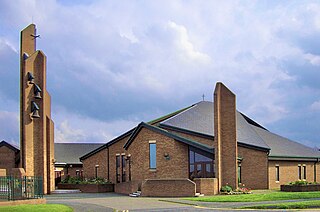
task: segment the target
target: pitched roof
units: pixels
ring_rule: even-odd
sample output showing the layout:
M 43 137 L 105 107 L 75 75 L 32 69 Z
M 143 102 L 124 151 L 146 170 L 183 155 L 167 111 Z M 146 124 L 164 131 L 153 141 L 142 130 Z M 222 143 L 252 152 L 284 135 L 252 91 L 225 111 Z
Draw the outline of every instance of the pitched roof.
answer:
M 320 158 L 320 152 L 316 151 L 311 148 L 270 132 L 265 128 L 259 124 L 238 111 L 236 112 L 237 130 L 237 139 L 238 145 L 247 145 L 251 147 L 255 147 L 270 150 L 269 157 L 290 157 L 313 158 Z M 202 101 L 168 119 L 161 122 L 159 126 L 171 127 L 208 135 L 209 136 L 214 136 L 214 111 L 213 102 L 206 101 Z
M 160 127 L 162 125 L 166 126 L 170 126 L 196 132 L 198 133 L 205 134 L 210 136 L 214 136 L 214 111 L 213 102 L 205 101 L 201 101 L 188 109 L 160 123 Z M 262 148 L 269 149 L 269 146 L 265 144 L 265 143 L 257 134 L 251 127 L 251 125 L 247 122 L 245 118 L 241 113 L 237 111 L 236 113 L 237 127 L 237 134 L 238 142 L 245 144 Z
M 168 131 L 152 125 L 146 124 L 148 123 L 141 122 L 136 128 L 135 130 L 130 137 L 127 142 L 124 146 L 125 149 L 127 149 L 133 141 L 138 134 L 142 128 L 146 128 L 150 130 L 161 134 L 171 138 L 177 141 L 188 145 L 205 151 L 211 153 L 213 153 L 213 148 L 209 146 L 193 140 L 186 138 L 183 137 L 173 133 L 168 132 Z
M 16 153 L 20 151 L 19 149 L 20 148 L 15 145 L 11 143 L 7 142 L 3 140 L 3 141 L 0 142 L 0 147 L 5 146 L 9 148 L 15 152 L 16 152 Z
M 79 162 L 79 157 L 93 150 L 98 148 L 104 144 L 100 143 L 55 143 L 54 146 L 55 155 L 56 163 L 62 163 L 77 164 L 81 164 L 80 160 Z
M 267 145 L 271 147 L 271 151 L 270 152 L 269 157 L 283 157 L 308 158 L 320 158 L 320 152 L 315 150 L 315 149 L 308 147 L 299 143 L 288 139 L 255 126 L 252 127 L 265 142 Z

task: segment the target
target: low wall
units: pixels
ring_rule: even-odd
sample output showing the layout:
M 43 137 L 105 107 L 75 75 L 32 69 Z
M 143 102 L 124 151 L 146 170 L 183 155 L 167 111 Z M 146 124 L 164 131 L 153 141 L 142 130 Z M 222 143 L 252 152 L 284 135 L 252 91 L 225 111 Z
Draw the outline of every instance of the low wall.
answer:
M 0 169 L 0 177 L 6 177 L 6 169 Z
M 301 192 L 316 191 L 320 191 L 320 184 L 318 185 L 281 185 L 280 188 L 281 191 L 292 192 Z
M 129 194 L 137 191 L 140 190 L 141 185 L 141 181 L 128 181 L 130 182 L 116 183 L 114 189 L 115 187 L 115 192 L 118 193 L 125 194 Z
M 59 183 L 58 185 L 58 189 L 78 189 L 83 192 L 86 193 L 101 193 L 110 192 L 114 192 L 114 184 L 69 184 Z
M 218 184 L 218 179 L 216 178 L 194 178 L 193 181 L 195 182 L 196 186 L 196 192 L 199 193 L 206 195 L 215 195 L 219 193 Z
M 147 196 L 168 197 L 180 197 L 195 196 L 196 190 L 196 185 L 194 182 L 189 179 L 146 179 L 142 184 L 141 186 L 142 196 Z
M 46 199 L 42 198 L 44 199 L 33 199 L 23 200 L 7 201 L 0 201 L 0 206 L 9 206 L 14 205 L 29 204 L 46 204 Z

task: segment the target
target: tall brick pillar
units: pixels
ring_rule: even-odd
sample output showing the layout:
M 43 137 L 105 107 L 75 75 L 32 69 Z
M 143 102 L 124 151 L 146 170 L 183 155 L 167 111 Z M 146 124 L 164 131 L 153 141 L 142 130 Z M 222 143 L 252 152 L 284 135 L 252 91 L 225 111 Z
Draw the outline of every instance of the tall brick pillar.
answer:
M 54 190 L 54 140 L 53 135 L 54 131 L 53 122 L 51 119 L 51 98 L 46 89 L 46 57 L 42 51 L 36 50 L 36 28 L 34 24 L 32 24 L 21 31 L 20 56 L 20 147 L 21 161 L 20 167 L 25 169 L 26 176 L 41 176 L 43 179 L 43 184 L 44 194 L 49 193 Z
M 214 141 L 215 153 L 216 175 L 218 179 L 219 189 L 223 186 L 227 184 L 234 188 L 238 188 L 237 175 L 237 144 L 236 121 L 236 97 L 225 85 L 220 82 L 219 81 L 216 85 L 214 93 Z

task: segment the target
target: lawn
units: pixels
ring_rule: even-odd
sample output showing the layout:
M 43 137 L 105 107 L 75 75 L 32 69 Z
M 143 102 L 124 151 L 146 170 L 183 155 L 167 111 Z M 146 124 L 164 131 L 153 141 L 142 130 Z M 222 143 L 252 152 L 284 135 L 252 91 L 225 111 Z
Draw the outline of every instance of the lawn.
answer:
M 59 204 L 40 204 L 32 205 L 22 204 L 24 205 L 6 206 L 0 206 L 0 211 L 13 212 L 35 212 L 33 211 L 42 212 L 46 211 L 55 212 L 72 212 L 73 210 L 73 209 L 67 206 Z
M 308 201 L 296 202 L 292 202 L 273 204 L 266 204 L 253 206 L 249 206 L 241 207 L 241 209 L 299 209 L 316 208 L 320 208 L 320 200 L 316 200 L 312 201 Z
M 320 192 L 286 192 L 277 191 L 273 192 L 263 193 L 253 194 L 231 195 L 220 195 L 204 197 L 184 198 L 187 200 L 197 201 L 208 202 L 249 202 L 270 201 L 284 200 L 295 199 L 303 199 L 320 198 Z

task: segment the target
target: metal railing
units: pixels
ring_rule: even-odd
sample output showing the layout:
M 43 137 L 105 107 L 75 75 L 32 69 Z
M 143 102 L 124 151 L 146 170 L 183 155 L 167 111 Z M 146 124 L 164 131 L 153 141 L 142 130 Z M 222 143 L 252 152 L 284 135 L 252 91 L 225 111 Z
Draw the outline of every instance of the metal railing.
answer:
M 5 199 L 10 201 L 13 200 L 32 199 L 43 198 L 43 182 L 42 177 L 28 177 L 26 176 L 21 178 L 11 177 L 13 176 L 8 176 L 6 177 L 0 177 L 0 199 Z

